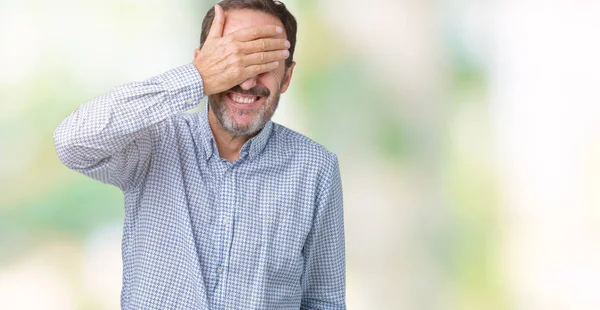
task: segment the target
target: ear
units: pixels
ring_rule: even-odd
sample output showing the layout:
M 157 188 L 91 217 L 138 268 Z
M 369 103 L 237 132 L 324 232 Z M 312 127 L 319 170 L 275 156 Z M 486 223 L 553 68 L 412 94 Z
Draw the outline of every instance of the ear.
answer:
M 195 49 L 194 55 L 194 59 L 196 59 L 198 56 L 200 52 L 200 49 L 196 48 L 198 49 Z
M 293 61 L 290 66 L 290 67 L 286 69 L 285 74 L 284 80 L 281 88 L 281 92 L 282 94 L 286 92 L 290 84 L 293 73 L 294 68 L 297 62 Z

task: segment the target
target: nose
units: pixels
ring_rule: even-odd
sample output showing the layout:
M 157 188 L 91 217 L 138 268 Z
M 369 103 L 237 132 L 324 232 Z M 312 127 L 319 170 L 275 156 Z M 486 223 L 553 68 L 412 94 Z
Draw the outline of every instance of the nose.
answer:
M 248 79 L 241 84 L 240 85 L 241 88 L 245 90 L 249 90 L 256 86 L 257 84 L 257 77 L 253 77 Z

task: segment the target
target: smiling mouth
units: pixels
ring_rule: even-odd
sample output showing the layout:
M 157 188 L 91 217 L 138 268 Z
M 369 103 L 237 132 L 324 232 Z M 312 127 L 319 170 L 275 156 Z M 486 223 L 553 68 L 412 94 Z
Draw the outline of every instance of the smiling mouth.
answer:
M 229 92 L 231 93 L 227 93 L 227 97 L 237 104 L 251 104 L 261 99 L 262 98 L 261 96 L 245 95 L 240 94 L 236 93 L 233 93 Z

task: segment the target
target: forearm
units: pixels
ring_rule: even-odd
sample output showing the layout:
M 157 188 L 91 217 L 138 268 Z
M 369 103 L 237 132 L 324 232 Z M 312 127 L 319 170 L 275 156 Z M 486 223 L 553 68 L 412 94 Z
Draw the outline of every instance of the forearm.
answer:
M 117 87 L 111 92 L 85 103 L 59 124 L 54 133 L 54 140 L 58 154 L 65 165 L 74 168 L 81 168 L 88 165 L 92 165 L 106 157 L 121 151 L 138 137 L 148 134 L 154 125 L 180 112 L 194 107 L 202 97 L 202 84 L 198 73 L 193 65 L 186 65 L 169 71 L 163 74 L 142 82 L 134 82 Z
M 139 173 L 141 166 L 149 156 L 154 140 L 159 139 L 158 132 L 161 122 L 181 112 L 192 108 L 198 104 L 203 95 L 202 81 L 197 70 L 191 63 L 171 70 L 142 82 L 135 82 L 116 87 L 113 91 L 85 103 L 60 123 L 54 133 L 55 146 L 58 156 L 67 167 L 104 182 L 114 184 L 122 188 L 128 187 Z

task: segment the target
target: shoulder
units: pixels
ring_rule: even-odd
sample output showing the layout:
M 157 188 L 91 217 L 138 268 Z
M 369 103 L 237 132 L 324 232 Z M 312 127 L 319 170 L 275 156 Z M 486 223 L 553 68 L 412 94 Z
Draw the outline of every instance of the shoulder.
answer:
M 173 147 L 173 144 L 182 143 L 189 143 L 193 140 L 194 136 L 198 134 L 199 128 L 199 117 L 194 113 L 187 113 L 181 112 L 167 118 L 161 122 L 154 125 L 153 128 L 153 140 L 156 144 L 157 148 L 161 149 L 165 147 Z
M 200 120 L 200 116 L 198 112 L 190 113 L 182 112 L 172 118 L 173 124 L 174 126 L 181 127 L 196 128 L 199 124 Z
M 309 138 L 302 134 L 277 123 L 273 123 L 273 131 L 270 143 L 275 147 L 277 152 L 282 154 L 286 157 L 294 160 L 294 162 L 301 163 L 313 169 L 316 168 L 319 170 L 329 170 L 337 168 L 337 156 L 322 145 Z
M 197 113 L 190 113 L 180 112 L 164 121 L 164 126 L 167 130 L 167 134 L 176 135 L 180 135 L 184 133 L 193 132 L 197 130 L 199 125 L 199 118 Z

